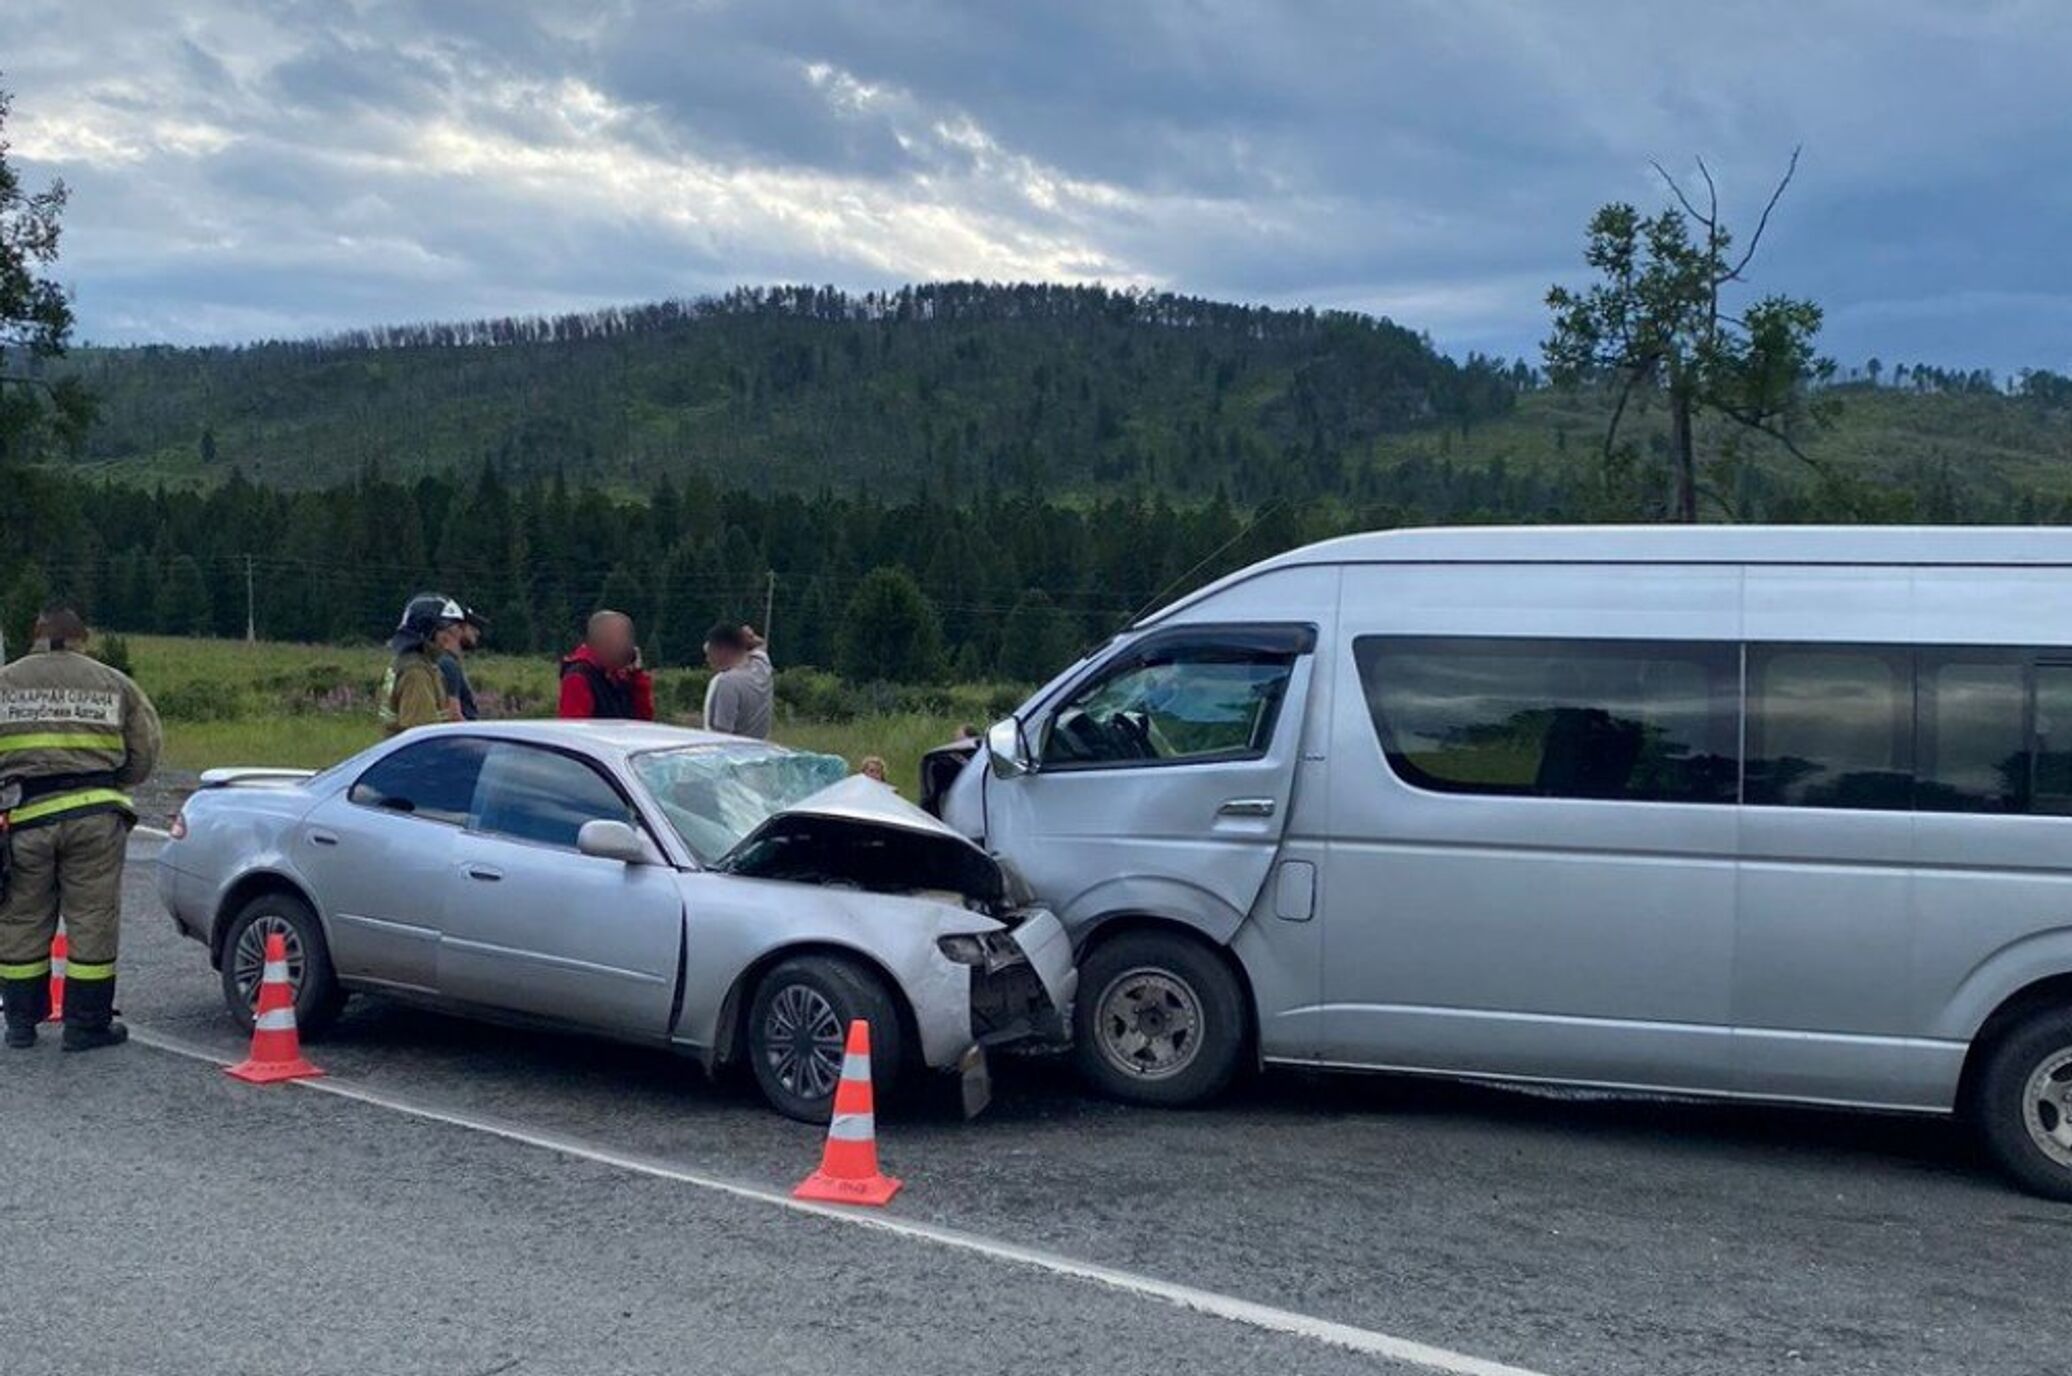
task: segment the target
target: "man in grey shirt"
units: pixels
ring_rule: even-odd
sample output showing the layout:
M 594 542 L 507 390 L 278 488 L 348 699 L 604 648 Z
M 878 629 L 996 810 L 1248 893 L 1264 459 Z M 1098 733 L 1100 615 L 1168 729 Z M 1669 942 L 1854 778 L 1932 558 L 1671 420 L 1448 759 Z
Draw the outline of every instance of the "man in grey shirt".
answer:
M 704 729 L 767 740 L 773 722 L 774 672 L 764 641 L 750 626 L 720 623 L 709 632 L 704 645 L 708 665 L 714 670 L 705 699 L 703 718 Z

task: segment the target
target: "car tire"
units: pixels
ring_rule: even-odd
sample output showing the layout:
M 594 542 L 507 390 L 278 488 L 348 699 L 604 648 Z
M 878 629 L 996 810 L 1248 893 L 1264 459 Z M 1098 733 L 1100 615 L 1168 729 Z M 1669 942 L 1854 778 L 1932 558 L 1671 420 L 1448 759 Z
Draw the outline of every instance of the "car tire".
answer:
M 294 987 L 297 1032 L 305 1038 L 321 1037 L 343 1011 L 348 995 L 336 978 L 322 926 L 310 905 L 291 891 L 273 890 L 249 900 L 232 918 L 224 936 L 219 976 L 227 1009 L 246 1033 L 252 1029 L 259 977 L 262 972 L 265 935 L 278 930 L 287 940 L 291 981 Z
M 784 959 L 760 980 L 750 1005 L 745 1039 L 750 1067 L 764 1098 L 777 1112 L 798 1121 L 825 1125 L 830 1120 L 848 1026 L 859 1018 L 870 1025 L 874 1098 L 883 1103 L 896 1087 L 903 1061 L 903 1033 L 896 1000 L 880 976 L 858 962 L 840 957 L 815 955 Z
M 1971 1106 L 1973 1124 L 1997 1165 L 2025 1190 L 2050 1199 L 2072 1202 L 2072 1009 L 2058 1008 L 2034 1014 L 2015 1024 L 1993 1044 L 1983 1063 Z
M 1248 1008 L 1240 982 L 1220 955 L 1195 939 L 1161 932 L 1130 932 L 1099 943 L 1084 957 L 1074 1020 L 1074 1056 L 1084 1078 L 1103 1095 L 1128 1102 L 1161 1106 L 1183 1106 L 1207 1101 L 1226 1089 L 1241 1069 L 1250 1033 Z

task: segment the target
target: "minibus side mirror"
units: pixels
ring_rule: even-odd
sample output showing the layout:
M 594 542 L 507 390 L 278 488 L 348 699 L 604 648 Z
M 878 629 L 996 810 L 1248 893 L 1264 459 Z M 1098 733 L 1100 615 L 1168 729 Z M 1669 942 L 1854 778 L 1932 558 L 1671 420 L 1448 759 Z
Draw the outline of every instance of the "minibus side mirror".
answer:
M 995 777 L 1005 779 L 1019 777 L 1034 771 L 1034 761 L 1028 749 L 1026 738 L 1018 718 L 1011 716 L 994 724 L 986 734 L 986 746 L 992 771 Z

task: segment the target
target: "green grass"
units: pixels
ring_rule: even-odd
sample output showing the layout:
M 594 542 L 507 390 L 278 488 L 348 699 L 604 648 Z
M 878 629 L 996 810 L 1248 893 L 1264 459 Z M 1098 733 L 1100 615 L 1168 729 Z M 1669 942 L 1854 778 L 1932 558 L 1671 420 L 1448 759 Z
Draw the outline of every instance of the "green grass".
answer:
M 377 646 L 319 646 L 146 636 L 125 636 L 133 675 L 158 703 L 165 718 L 167 764 L 191 771 L 230 765 L 322 768 L 379 741 L 373 694 L 389 661 Z M 975 704 L 999 688 L 975 687 L 946 690 L 956 711 L 871 711 L 839 721 L 818 720 L 781 708 L 774 738 L 787 745 L 841 755 L 854 767 L 869 753 L 885 757 L 891 779 L 908 797 L 915 795 L 920 754 L 953 738 L 959 726 L 982 717 Z M 470 677 L 489 712 L 503 716 L 550 716 L 557 679 L 553 663 L 533 657 L 483 654 L 470 658 Z M 702 679 L 689 670 L 660 670 L 657 693 L 665 718 L 694 725 L 695 717 L 672 707 L 695 702 Z
M 165 762 L 172 767 L 196 772 L 213 767 L 239 765 L 321 769 L 377 742 L 382 734 L 373 724 L 344 717 L 269 716 L 226 722 L 166 722 Z

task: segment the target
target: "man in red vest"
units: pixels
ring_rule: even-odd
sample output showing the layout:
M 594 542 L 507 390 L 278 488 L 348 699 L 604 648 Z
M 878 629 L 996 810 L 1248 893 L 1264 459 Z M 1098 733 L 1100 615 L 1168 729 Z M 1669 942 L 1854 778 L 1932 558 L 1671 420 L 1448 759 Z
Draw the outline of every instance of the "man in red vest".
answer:
M 601 610 L 589 617 L 584 642 L 562 660 L 557 716 L 567 719 L 620 719 L 655 720 L 652 676 L 643 666 L 631 618 L 620 611 Z

